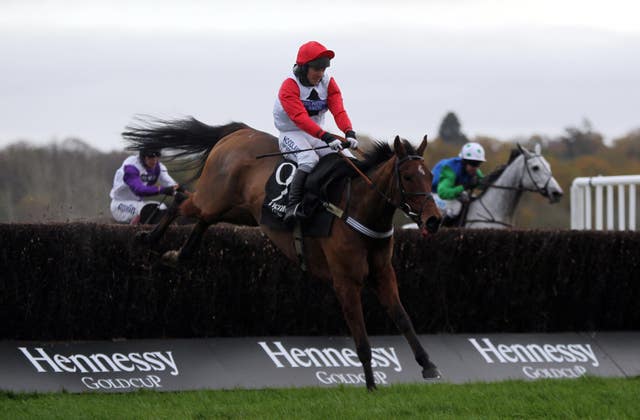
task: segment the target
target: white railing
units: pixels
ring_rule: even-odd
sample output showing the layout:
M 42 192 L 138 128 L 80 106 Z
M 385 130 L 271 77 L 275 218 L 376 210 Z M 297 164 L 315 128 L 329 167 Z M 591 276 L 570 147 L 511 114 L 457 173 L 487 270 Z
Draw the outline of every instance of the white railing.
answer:
M 603 206 L 603 194 L 606 187 L 606 230 L 614 230 L 614 220 L 617 213 L 617 230 L 636 230 L 636 211 L 638 204 L 636 198 L 636 185 L 640 185 L 640 175 L 629 175 L 627 176 L 604 176 L 575 178 L 572 183 L 571 190 L 571 229 L 593 229 L 591 220 L 595 218 L 595 230 L 604 230 L 604 220 L 605 210 Z M 592 199 L 592 190 L 595 190 L 595 203 Z M 617 193 L 617 200 L 614 200 L 614 186 Z M 592 215 L 592 203 L 596 213 Z M 618 211 L 613 211 L 616 206 Z

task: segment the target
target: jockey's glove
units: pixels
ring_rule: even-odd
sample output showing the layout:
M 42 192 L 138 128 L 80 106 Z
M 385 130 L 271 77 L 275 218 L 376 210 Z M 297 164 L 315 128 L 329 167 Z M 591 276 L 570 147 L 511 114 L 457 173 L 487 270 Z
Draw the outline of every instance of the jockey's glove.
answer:
M 326 133 L 322 135 L 321 140 L 322 140 L 328 144 L 332 150 L 337 151 L 341 150 L 346 144 L 341 141 L 331 134 L 330 133 Z
M 345 134 L 346 138 L 346 142 L 350 143 L 349 144 L 349 148 L 353 149 L 357 149 L 358 145 L 358 142 L 356 138 L 356 132 L 352 130 L 348 130 Z
M 338 139 L 335 139 L 328 144 L 332 150 L 337 151 L 339 151 L 343 149 L 343 147 L 347 145 L 347 144 Z
M 162 194 L 170 196 L 173 196 L 175 193 L 175 188 L 172 186 L 168 186 L 160 189 L 159 193 Z

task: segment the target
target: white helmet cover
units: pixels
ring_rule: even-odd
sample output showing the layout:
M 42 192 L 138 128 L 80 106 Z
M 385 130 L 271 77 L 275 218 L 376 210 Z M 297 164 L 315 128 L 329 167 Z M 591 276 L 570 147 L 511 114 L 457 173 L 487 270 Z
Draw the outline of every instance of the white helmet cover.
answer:
M 462 148 L 460 152 L 459 157 L 465 160 L 481 161 L 484 162 L 486 161 L 485 157 L 485 153 L 484 149 L 482 145 L 476 142 L 470 142 L 465 144 Z

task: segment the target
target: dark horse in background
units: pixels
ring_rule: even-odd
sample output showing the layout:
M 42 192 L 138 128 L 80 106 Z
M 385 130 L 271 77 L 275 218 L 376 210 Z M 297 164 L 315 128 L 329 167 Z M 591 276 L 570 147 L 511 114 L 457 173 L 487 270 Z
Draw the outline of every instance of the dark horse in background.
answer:
M 435 232 L 440 222 L 440 214 L 431 195 L 432 174 L 424 164 L 423 155 L 427 145 L 426 137 L 416 150 L 405 140 L 396 137 L 393 146 L 378 142 L 353 171 L 350 193 L 342 192 L 341 199 L 334 204 L 343 209 L 348 208 L 349 217 L 357 221 L 371 232 L 385 232 L 389 235 L 370 237 L 353 229 L 342 219 L 335 219 L 328 237 L 304 238 L 305 257 L 311 274 L 332 284 L 355 342 L 357 353 L 364 370 L 367 389 L 375 389 L 371 360 L 371 349 L 366 330 L 361 301 L 361 292 L 365 282 L 374 288 L 379 300 L 398 328 L 408 341 L 425 379 L 439 378 L 440 374 L 417 338 L 413 325 L 399 298 L 396 275 L 392 266 L 393 239 L 392 218 L 397 207 L 406 212 L 426 234 Z M 177 158 L 191 157 L 187 162 L 200 170 L 194 190 L 180 205 L 178 210 L 170 211 L 146 239 L 156 242 L 177 213 L 199 220 L 181 250 L 167 251 L 162 258 L 176 264 L 186 260 L 194 253 L 207 227 L 218 222 L 259 225 L 265 193 L 265 184 L 282 157 L 255 158 L 259 155 L 279 152 L 276 137 L 241 123 L 211 126 L 191 118 L 183 120 L 147 122 L 135 127 L 128 127 L 123 135 L 132 151 L 149 146 L 173 150 Z M 261 229 L 288 258 L 297 261 L 292 232 L 260 225 Z

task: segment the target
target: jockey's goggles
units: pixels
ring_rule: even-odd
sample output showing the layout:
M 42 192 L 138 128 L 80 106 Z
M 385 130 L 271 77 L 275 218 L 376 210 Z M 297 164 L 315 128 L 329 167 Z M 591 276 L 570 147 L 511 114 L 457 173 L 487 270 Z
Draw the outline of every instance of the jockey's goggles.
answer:
M 481 161 L 469 160 L 464 160 L 464 164 L 469 165 L 473 167 L 479 167 L 482 163 Z

